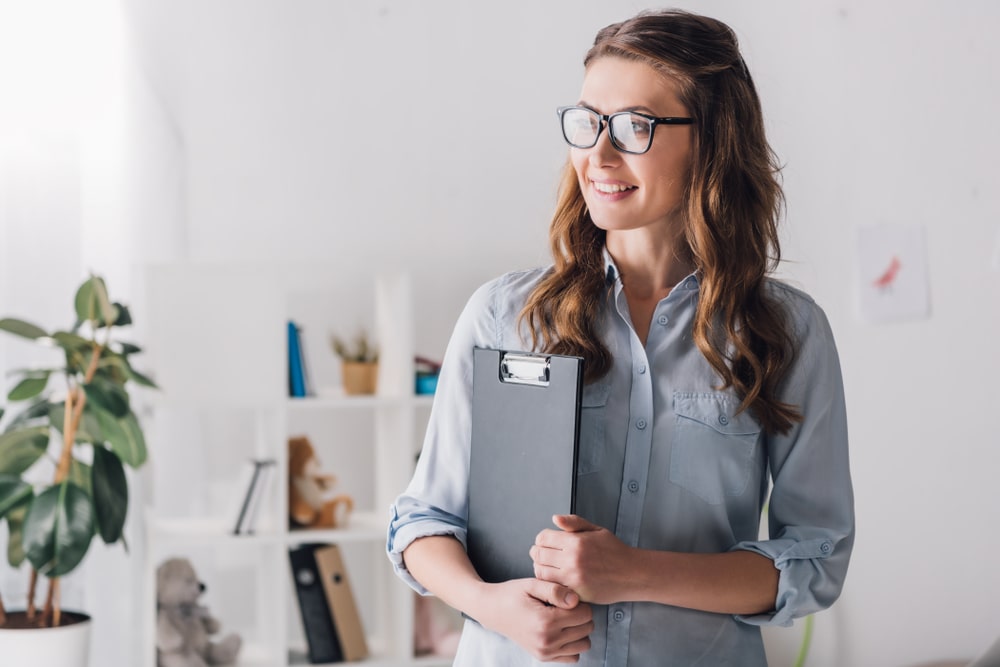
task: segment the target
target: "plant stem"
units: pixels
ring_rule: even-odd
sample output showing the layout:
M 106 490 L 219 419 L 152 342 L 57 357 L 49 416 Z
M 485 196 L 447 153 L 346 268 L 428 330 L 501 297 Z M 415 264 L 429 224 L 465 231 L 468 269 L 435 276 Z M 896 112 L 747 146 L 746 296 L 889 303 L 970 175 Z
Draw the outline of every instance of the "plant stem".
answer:
M 72 452 L 75 440 L 75 435 L 78 430 L 86 400 L 86 395 L 81 385 L 74 386 L 70 381 L 70 388 L 66 396 L 63 425 L 63 446 L 54 478 L 54 484 L 61 484 L 68 478 L 73 460 Z M 54 618 L 53 626 L 58 627 L 61 620 L 61 608 L 58 594 L 59 586 L 59 577 L 50 578 L 43 619 L 45 623 L 52 614 Z M 103 347 L 95 342 L 83 384 L 89 383 L 95 374 Z M 32 568 L 32 591 L 38 573 Z
M 49 579 L 49 586 L 40 624 L 43 627 L 48 626 L 52 617 L 54 600 L 54 586 L 57 579 Z
M 26 614 L 28 618 L 33 620 L 36 612 L 35 599 L 37 586 L 38 572 L 32 567 L 31 572 L 28 595 Z
M 60 593 L 61 587 L 61 582 L 60 578 L 52 578 L 50 585 L 50 594 L 53 598 L 53 611 L 54 609 L 53 624 L 54 627 L 59 627 L 61 623 L 61 597 Z

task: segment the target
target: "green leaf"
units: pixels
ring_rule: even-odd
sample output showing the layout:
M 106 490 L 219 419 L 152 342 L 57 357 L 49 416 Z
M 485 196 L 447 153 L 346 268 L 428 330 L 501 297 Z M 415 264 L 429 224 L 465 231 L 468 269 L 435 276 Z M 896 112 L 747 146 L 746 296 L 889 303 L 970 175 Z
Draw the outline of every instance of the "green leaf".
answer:
M 83 283 L 78 290 L 75 297 L 75 308 L 77 316 L 79 322 L 97 320 L 97 305 L 94 293 L 94 281 L 93 277 Z
M 119 344 L 121 348 L 121 353 L 123 356 L 127 356 L 131 354 L 142 352 L 142 348 L 134 344 L 126 342 L 120 342 Z
M 97 276 L 93 276 L 84 282 L 78 290 L 75 299 L 75 308 L 78 320 L 78 324 L 84 321 L 89 321 L 95 328 L 105 326 L 116 321 L 119 316 L 118 309 L 110 302 L 104 280 Z
M 0 330 L 4 330 L 16 335 L 33 340 L 44 337 L 48 335 L 45 330 L 33 324 L 18 319 L 10 318 L 0 319 Z
M 32 404 L 14 418 L 6 428 L 4 432 L 11 432 L 34 420 L 39 419 L 43 417 L 47 418 L 51 404 L 47 400 L 42 400 Z
M 156 389 L 158 389 L 158 387 L 153 380 L 133 368 L 129 364 L 128 371 L 131 379 L 140 385 Z
M 101 443 L 105 441 L 98 416 L 100 411 L 92 408 L 89 402 L 85 407 L 81 420 L 74 438 L 74 442 Z M 51 404 L 49 412 L 49 419 L 52 427 L 61 433 L 65 433 L 64 425 L 65 407 L 65 402 Z
M 45 372 L 37 376 L 26 377 L 14 387 L 8 395 L 8 399 L 12 401 L 26 400 L 37 396 L 43 392 L 47 385 L 50 376 L 49 372 Z
M 8 513 L 7 518 L 9 530 L 7 553 L 8 561 L 13 568 L 18 568 L 24 561 L 26 557 L 23 545 L 23 526 L 25 517 L 30 505 L 24 505 Z
M 93 291 L 97 301 L 98 311 L 101 315 L 98 319 L 101 325 L 113 325 L 119 317 L 119 312 L 117 307 L 110 302 L 106 286 L 102 278 L 95 276 L 92 277 L 93 287 Z
M 114 453 L 102 447 L 95 447 L 92 472 L 94 507 L 99 534 L 106 544 L 113 544 L 121 538 L 128 507 L 128 489 L 124 470 L 121 461 Z
M 131 411 L 125 418 L 117 419 L 108 413 L 103 412 L 98 414 L 101 428 L 106 440 L 122 462 L 133 468 L 139 468 L 147 460 L 147 450 L 142 431 L 137 419 Z
M 50 430 L 48 425 L 25 428 L 8 432 L 0 436 L 0 472 L 17 475 L 22 473 L 33 465 L 44 454 L 47 449 L 50 437 Z
M 64 576 L 73 570 L 82 560 L 89 548 L 94 531 L 94 508 L 90 498 L 82 489 L 68 482 L 63 482 L 48 489 L 34 499 L 25 518 L 23 541 L 27 558 L 39 573 L 51 578 Z
M 89 352 L 94 346 L 93 342 L 77 334 L 68 332 L 58 331 L 52 334 L 52 339 L 61 347 L 70 352 L 85 350 Z
M 21 480 L 18 475 L 0 474 L 0 519 L 13 510 L 24 505 L 30 501 L 33 496 L 33 489 L 29 484 Z
M 107 411 L 119 419 L 129 413 L 129 397 L 123 388 L 103 378 L 95 377 L 92 381 L 84 386 L 88 401 L 92 401 L 96 407 Z
M 116 302 L 111 305 L 118 310 L 118 315 L 115 321 L 113 322 L 114 326 L 124 326 L 131 325 L 133 322 L 128 307 L 120 303 Z
M 79 487 L 93 498 L 92 479 L 92 466 L 86 464 L 74 458 L 71 463 L 69 475 L 69 481 Z M 95 449 L 100 448 L 100 445 L 94 445 Z

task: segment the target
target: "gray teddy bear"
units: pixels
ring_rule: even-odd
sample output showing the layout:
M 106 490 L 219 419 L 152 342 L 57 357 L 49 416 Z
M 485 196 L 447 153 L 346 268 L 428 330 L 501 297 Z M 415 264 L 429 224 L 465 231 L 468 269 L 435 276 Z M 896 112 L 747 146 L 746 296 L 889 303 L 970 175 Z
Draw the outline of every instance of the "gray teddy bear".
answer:
M 210 665 L 223 665 L 235 662 L 241 646 L 240 636 L 231 633 L 216 643 L 210 640 L 210 636 L 218 632 L 220 624 L 198 600 L 206 588 L 199 580 L 191 563 L 185 558 L 171 558 L 160 565 L 157 570 L 157 667 L 206 667 Z

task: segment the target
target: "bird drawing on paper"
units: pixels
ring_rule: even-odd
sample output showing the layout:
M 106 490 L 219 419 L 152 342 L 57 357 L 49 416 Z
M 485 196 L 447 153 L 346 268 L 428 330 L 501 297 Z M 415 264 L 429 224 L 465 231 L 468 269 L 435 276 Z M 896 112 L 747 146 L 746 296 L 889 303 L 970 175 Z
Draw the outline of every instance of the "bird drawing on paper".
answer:
M 889 264 L 882 274 L 873 281 L 873 286 L 883 290 L 891 287 L 897 277 L 901 267 L 901 263 L 898 257 L 894 255 Z

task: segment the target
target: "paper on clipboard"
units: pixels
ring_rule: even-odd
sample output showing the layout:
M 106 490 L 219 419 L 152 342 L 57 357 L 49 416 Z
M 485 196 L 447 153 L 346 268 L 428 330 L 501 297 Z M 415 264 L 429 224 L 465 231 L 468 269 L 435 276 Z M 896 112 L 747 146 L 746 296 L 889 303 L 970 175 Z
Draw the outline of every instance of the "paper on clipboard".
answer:
M 474 363 L 469 493 L 468 550 L 470 559 L 481 577 L 491 583 L 533 576 L 533 566 L 528 552 L 538 532 L 550 526 L 552 514 L 572 514 L 575 509 L 575 488 L 579 431 L 579 419 L 583 372 L 581 358 L 561 355 L 543 355 L 475 348 Z

